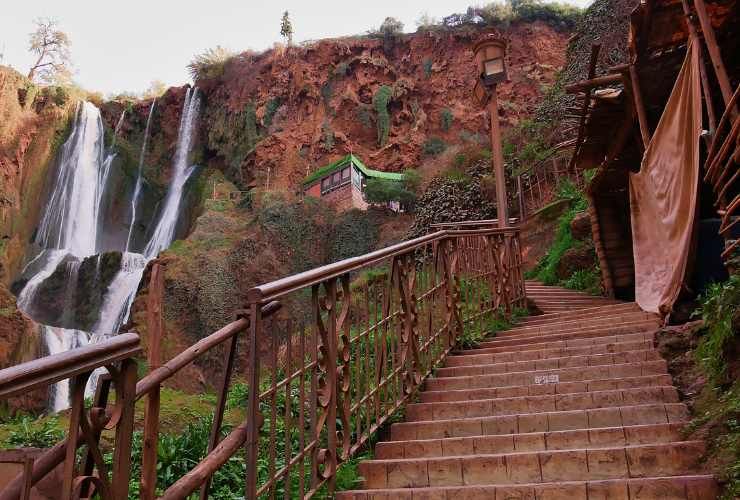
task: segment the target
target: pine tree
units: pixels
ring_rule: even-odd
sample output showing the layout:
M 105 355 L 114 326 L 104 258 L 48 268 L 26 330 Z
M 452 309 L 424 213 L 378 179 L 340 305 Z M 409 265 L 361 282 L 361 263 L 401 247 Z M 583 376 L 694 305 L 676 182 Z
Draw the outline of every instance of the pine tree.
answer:
M 281 36 L 285 38 L 288 45 L 292 45 L 292 41 L 293 31 L 292 24 L 289 17 L 289 11 L 284 11 L 281 21 L 281 28 L 280 32 Z

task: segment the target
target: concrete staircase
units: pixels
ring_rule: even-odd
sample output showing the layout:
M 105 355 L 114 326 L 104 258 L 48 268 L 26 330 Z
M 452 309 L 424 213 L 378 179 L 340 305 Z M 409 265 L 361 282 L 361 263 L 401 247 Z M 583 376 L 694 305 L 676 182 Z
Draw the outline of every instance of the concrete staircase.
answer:
M 606 305 L 617 304 L 617 301 L 603 297 L 590 295 L 585 293 L 560 287 L 548 286 L 536 281 L 525 281 L 527 296 L 537 307 L 541 311 L 545 314 L 570 311 L 577 309 Z
M 525 319 L 518 326 L 480 344 L 478 348 L 453 353 L 425 386 L 418 403 L 408 405 L 405 422 L 392 424 L 390 440 L 376 444 L 375 458 L 359 464 L 364 490 L 339 492 L 335 498 L 346 500 L 397 499 L 415 500 L 508 499 L 560 499 L 575 500 L 618 499 L 643 500 L 652 499 L 709 500 L 717 497 L 716 481 L 701 468 L 704 442 L 683 440 L 681 429 L 689 418 L 686 406 L 680 403 L 665 363 L 652 344 L 659 320 L 633 303 L 621 303 L 595 298 L 592 303 L 561 289 L 528 283 L 538 305 L 542 296 L 550 313 Z

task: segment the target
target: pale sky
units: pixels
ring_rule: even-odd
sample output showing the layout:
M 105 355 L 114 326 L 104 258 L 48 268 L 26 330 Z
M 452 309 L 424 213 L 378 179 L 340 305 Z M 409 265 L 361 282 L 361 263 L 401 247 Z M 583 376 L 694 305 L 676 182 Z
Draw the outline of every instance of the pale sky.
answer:
M 61 28 L 69 34 L 76 81 L 86 89 L 109 94 L 126 91 L 139 92 L 147 88 L 152 80 L 161 80 L 168 85 L 182 85 L 190 80 L 185 68 L 194 55 L 218 44 L 235 52 L 247 49 L 262 50 L 281 40 L 279 29 L 282 12 L 288 9 L 293 25 L 295 42 L 321 38 L 365 33 L 368 29 L 379 26 L 387 16 L 396 17 L 404 23 L 406 31 L 415 31 L 417 18 L 425 12 L 436 18 L 464 11 L 469 5 L 487 3 L 479 0 L 274 0 L 270 1 L 252 0 L 169 0 L 97 0 L 43 0 L 17 1 L 3 0 L 0 10 L 0 54 L 5 54 L 0 64 L 8 65 L 26 74 L 33 59 L 27 50 L 28 34 L 33 30 L 33 20 L 39 16 L 57 19 Z M 591 0 L 570 0 L 574 4 L 584 6 Z

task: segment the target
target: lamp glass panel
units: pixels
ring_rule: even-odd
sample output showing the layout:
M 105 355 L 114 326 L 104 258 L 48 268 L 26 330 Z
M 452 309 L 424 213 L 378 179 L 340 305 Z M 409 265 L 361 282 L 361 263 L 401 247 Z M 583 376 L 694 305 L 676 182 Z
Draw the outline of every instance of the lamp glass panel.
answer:
M 503 59 L 501 58 L 486 60 L 484 64 L 485 70 L 485 75 L 488 76 L 500 74 L 504 72 L 503 63 Z

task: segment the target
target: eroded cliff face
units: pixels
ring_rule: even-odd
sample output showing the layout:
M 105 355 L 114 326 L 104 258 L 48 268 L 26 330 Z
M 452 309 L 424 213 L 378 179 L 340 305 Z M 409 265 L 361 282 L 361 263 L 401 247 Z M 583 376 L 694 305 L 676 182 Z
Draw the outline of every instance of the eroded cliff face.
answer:
M 34 232 L 42 206 L 39 202 L 47 188 L 47 178 L 55 151 L 66 135 L 67 121 L 75 105 L 67 93 L 54 87 L 40 89 L 13 69 L 0 66 L 0 368 L 37 357 L 43 349 L 37 338 L 35 324 L 17 310 L 14 297 L 9 291 L 8 286 L 20 270 L 23 263 L 26 247 Z
M 308 46 L 268 51 L 259 55 L 242 54 L 227 64 L 221 78 L 199 82 L 208 98 L 204 124 L 205 156 L 211 165 L 218 166 L 237 184 L 264 187 L 269 182 L 271 188 L 292 190 L 311 171 L 351 151 L 375 169 L 394 171 L 417 167 L 425 160 L 424 143 L 437 137 L 447 144 L 487 143 L 489 130 L 486 114 L 472 99 L 472 85 L 475 80 L 472 46 L 483 32 L 475 29 L 434 31 L 396 37 L 391 41 L 364 37 L 318 41 Z M 499 85 L 500 113 L 504 128 L 529 115 L 563 63 L 568 35 L 539 22 L 530 24 L 515 24 L 499 34 L 509 40 L 509 82 Z M 389 131 L 387 142 L 379 144 L 378 123 L 383 119 L 374 98 L 384 85 L 391 91 L 388 101 Z M 251 112 L 256 119 L 256 135 L 246 130 L 250 125 Z

